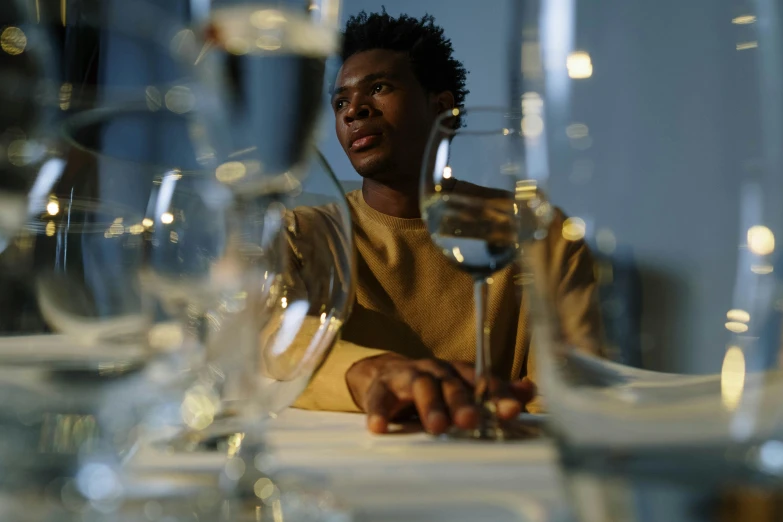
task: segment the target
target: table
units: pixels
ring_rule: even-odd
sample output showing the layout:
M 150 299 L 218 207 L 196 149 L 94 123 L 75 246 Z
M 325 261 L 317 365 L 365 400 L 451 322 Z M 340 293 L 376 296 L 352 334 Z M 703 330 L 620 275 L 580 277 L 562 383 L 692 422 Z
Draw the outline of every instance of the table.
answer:
M 366 432 L 364 415 L 289 409 L 270 421 L 267 437 L 273 452 L 274 465 L 278 468 L 308 474 L 315 473 L 325 478 L 332 492 L 355 510 L 359 521 L 414 520 L 479 520 L 487 522 L 513 520 L 544 522 L 564 519 L 565 509 L 554 445 L 544 439 L 506 444 L 489 444 L 440 440 L 423 433 L 375 435 Z M 215 455 L 189 455 L 188 466 L 193 470 L 219 469 L 223 458 Z M 140 451 L 136 459 L 144 468 L 166 467 L 166 457 L 147 450 Z

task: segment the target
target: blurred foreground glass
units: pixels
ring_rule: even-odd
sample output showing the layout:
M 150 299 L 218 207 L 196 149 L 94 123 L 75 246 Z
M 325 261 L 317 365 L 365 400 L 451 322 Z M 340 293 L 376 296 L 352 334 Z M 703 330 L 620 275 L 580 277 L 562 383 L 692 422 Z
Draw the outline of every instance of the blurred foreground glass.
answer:
M 769 508 L 770 519 L 780 519 L 783 433 L 779 363 L 783 330 L 781 320 L 781 257 L 776 240 L 783 234 L 783 47 L 783 13 L 777 0 L 678 2 L 672 0 L 641 5 L 618 1 L 596 3 L 515 1 L 513 62 L 522 64 L 511 81 L 512 93 L 524 112 L 521 128 L 526 139 L 526 176 L 548 191 L 551 201 L 571 215 L 548 233 L 562 235 L 575 255 L 586 241 L 595 256 L 593 284 L 574 285 L 575 256 L 563 263 L 561 285 L 546 285 L 548 275 L 562 268 L 535 254 L 553 241 L 524 247 L 532 273 L 526 288 L 535 305 L 538 380 L 559 447 L 573 506 L 581 520 L 739 520 Z M 603 322 L 603 335 L 586 334 L 568 307 L 578 293 L 583 298 L 590 293 Z M 617 364 L 586 355 L 585 350 L 599 345 Z
M 91 464 L 101 468 L 107 481 L 118 480 L 115 468 L 134 443 L 135 409 L 143 400 L 140 374 L 150 357 L 146 338 L 149 322 L 144 314 L 138 280 L 142 257 L 141 215 L 114 203 L 77 199 L 57 201 L 27 223 L 0 256 L 4 306 L 0 344 L 0 387 L 3 391 L 4 405 L 0 412 L 2 440 L 0 451 L 5 471 L 0 479 L 0 490 L 35 505 L 50 488 L 69 490 L 71 497 L 82 502 L 114 500 L 121 494 L 118 489 L 104 489 L 105 497 L 93 497 L 76 482 L 78 471 Z M 58 499 L 54 505 L 67 509 Z
M 231 516 L 240 518 L 252 512 L 279 513 L 296 520 L 316 520 L 342 510 L 324 490 L 303 489 L 294 475 L 282 485 L 274 471 L 264 465 L 269 455 L 262 432 L 266 419 L 294 403 L 334 344 L 352 301 L 352 265 L 353 251 L 349 210 L 339 184 L 320 154 L 314 157 L 303 183 L 290 176 L 291 189 L 284 196 L 243 198 L 241 212 L 235 211 L 232 200 L 215 196 L 226 189 L 211 172 L 171 172 L 156 183 L 146 219 L 150 246 L 145 279 L 165 315 L 176 317 L 185 326 L 186 336 L 201 339 L 205 364 L 181 405 L 184 430 L 166 445 L 170 450 L 187 452 L 216 450 L 228 453 L 230 459 L 221 478 L 222 486 L 238 496 L 239 502 L 231 504 Z
M 473 277 L 476 318 L 475 402 L 482 412 L 479 427 L 474 430 L 453 429 L 446 435 L 458 438 L 489 440 L 501 440 L 530 437 L 533 432 L 515 421 L 502 421 L 497 417 L 495 404 L 490 400 L 489 384 L 492 374 L 492 348 L 489 342 L 490 327 L 486 322 L 485 304 L 487 292 L 487 279 L 500 270 L 511 270 L 516 258 L 523 224 L 514 198 L 522 158 L 522 141 L 519 130 L 521 113 L 498 108 L 480 109 L 452 109 L 437 119 L 429 140 L 422 169 L 421 211 L 434 243 L 458 268 Z
M 142 0 L 134 3 L 132 10 L 115 10 L 111 3 L 68 0 L 9 0 L 0 7 L 0 77 L 3 83 L 0 98 L 0 195 L 3 203 L 0 213 L 0 250 L 4 241 L 2 229 L 7 228 L 6 236 L 16 231 L 28 215 L 33 215 L 47 204 L 48 195 L 59 191 L 84 197 L 106 197 L 111 189 L 104 180 L 80 178 L 72 171 L 80 162 L 60 140 L 59 127 L 64 119 L 77 112 L 98 107 L 142 107 L 150 110 L 192 115 L 217 102 L 193 77 L 193 61 L 182 60 L 172 50 L 183 36 L 183 30 L 167 13 Z M 147 141 L 131 144 L 116 132 L 108 132 L 106 148 L 144 149 Z M 138 192 L 138 187 L 127 181 L 111 197 L 133 206 L 124 196 Z M 190 40 L 195 47 L 204 47 L 191 32 Z
M 203 383 L 221 399 L 220 410 L 196 423 L 184 438 L 185 449 L 219 442 L 249 427 L 241 425 L 250 416 L 253 424 L 293 404 L 331 349 L 349 312 L 353 296 L 353 248 L 350 215 L 341 187 L 321 155 L 316 153 L 310 163 L 307 177 L 302 181 L 289 177 L 290 189 L 284 196 L 244 199 L 242 212 L 235 212 L 226 188 L 209 172 L 169 172 L 156 182 L 145 220 L 150 237 L 147 276 L 155 282 L 149 285 L 159 297 L 167 314 L 195 327 L 204 337 L 206 370 Z M 232 295 L 256 306 L 250 315 L 236 315 L 246 307 L 228 304 L 225 295 Z M 234 414 L 245 419 L 237 424 Z
M 327 58 L 338 51 L 339 0 L 281 0 L 268 2 L 227 0 L 210 3 L 199 2 L 195 15 L 210 44 L 200 52 L 194 52 L 189 45 L 180 46 L 179 53 L 186 61 L 196 55 L 196 68 L 203 83 L 212 85 L 221 95 L 220 109 L 209 113 L 203 121 L 203 129 L 219 163 L 244 162 L 247 167 L 242 174 L 222 179 L 237 193 L 269 193 L 279 189 L 274 184 L 289 172 L 297 178 L 305 173 L 307 154 L 312 152 L 313 138 L 322 109 Z
M 51 123 L 53 108 L 40 103 L 41 89 L 53 81 L 53 62 L 51 58 L 48 35 L 36 25 L 24 2 L 20 0 L 9 0 L 0 7 L 0 81 L 4 87 L 0 91 L 0 252 L 5 247 L 9 238 L 21 228 L 27 215 L 27 195 L 46 156 L 46 145 L 47 125 Z

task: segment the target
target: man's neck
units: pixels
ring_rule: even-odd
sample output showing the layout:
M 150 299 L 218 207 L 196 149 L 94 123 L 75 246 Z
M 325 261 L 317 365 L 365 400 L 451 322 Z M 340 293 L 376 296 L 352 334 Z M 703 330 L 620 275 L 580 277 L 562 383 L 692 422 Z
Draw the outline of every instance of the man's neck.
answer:
M 397 187 L 393 187 L 370 179 L 363 179 L 362 192 L 364 200 L 370 207 L 379 212 L 393 217 L 409 219 L 421 217 L 419 204 L 419 190 L 416 184 Z

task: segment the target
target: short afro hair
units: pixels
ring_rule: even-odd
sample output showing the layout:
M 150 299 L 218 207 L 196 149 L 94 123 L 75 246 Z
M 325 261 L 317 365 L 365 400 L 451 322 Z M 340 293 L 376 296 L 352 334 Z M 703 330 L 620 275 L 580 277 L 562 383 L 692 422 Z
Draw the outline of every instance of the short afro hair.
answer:
M 408 53 L 415 76 L 426 91 L 433 93 L 449 91 L 453 94 L 456 106 L 461 108 L 467 95 L 466 82 L 467 72 L 462 63 L 454 58 L 451 40 L 445 37 L 443 29 L 435 24 L 433 15 L 425 14 L 420 20 L 402 13 L 397 19 L 389 15 L 384 6 L 381 13 L 368 14 L 362 11 L 348 19 L 343 36 L 342 58 L 343 62 L 355 54 L 374 49 L 383 49 Z

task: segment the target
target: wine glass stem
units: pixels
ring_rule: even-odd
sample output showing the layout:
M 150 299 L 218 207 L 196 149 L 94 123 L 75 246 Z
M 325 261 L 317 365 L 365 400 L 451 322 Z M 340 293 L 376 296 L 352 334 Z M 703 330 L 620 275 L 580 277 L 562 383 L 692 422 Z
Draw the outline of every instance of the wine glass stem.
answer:
M 481 277 L 474 280 L 474 296 L 476 320 L 476 349 L 475 372 L 476 379 L 475 394 L 475 402 L 478 407 L 482 409 L 489 400 L 490 389 L 489 385 L 491 377 L 491 361 L 489 335 L 489 328 L 486 324 L 486 312 L 485 305 L 487 293 L 487 287 L 486 278 Z

